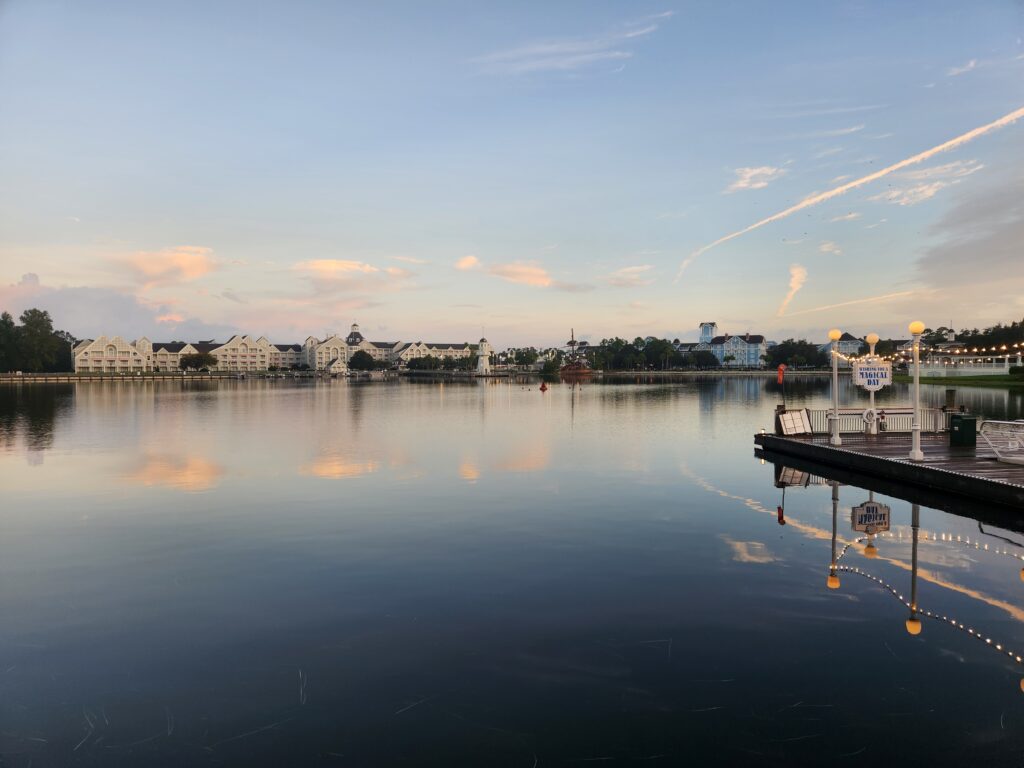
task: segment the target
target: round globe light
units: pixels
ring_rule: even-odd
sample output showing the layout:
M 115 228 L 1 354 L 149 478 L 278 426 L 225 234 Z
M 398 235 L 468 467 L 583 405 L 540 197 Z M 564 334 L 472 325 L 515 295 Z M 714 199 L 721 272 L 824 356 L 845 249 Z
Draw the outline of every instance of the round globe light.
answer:
M 925 329 L 924 323 L 920 321 L 913 321 L 908 327 L 911 334 L 915 335 L 919 335 L 923 333 Z
M 829 339 L 833 341 L 837 341 L 842 337 L 842 332 L 838 329 L 831 329 L 828 334 Z
M 873 345 L 877 344 L 880 339 L 879 335 L 875 333 L 869 333 L 865 340 L 869 345 Z
M 920 620 L 915 617 L 907 619 L 905 623 L 906 631 L 911 635 L 915 636 L 920 634 L 922 629 Z
M 827 587 L 834 590 L 839 589 L 840 585 L 840 581 L 837 575 L 831 573 L 827 578 Z

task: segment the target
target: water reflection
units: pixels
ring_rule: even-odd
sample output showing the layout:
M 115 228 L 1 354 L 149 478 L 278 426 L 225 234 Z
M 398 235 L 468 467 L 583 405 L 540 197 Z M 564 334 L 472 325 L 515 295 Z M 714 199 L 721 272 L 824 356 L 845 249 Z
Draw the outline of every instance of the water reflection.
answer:
M 992 509 L 970 509 L 794 464 L 776 467 L 750 460 L 750 435 L 770 422 L 779 394 L 763 378 L 553 385 L 543 394 L 531 382 L 311 382 L 269 381 L 81 384 L 57 393 L 44 450 L 31 434 L 31 404 L 6 400 L 0 466 L 0 754 L 15 765 L 330 765 L 462 765 L 699 764 L 818 765 L 862 754 L 871 761 L 946 764 L 1013 761 L 1024 749 L 1024 698 L 1015 689 L 1021 670 L 1004 652 L 1024 648 L 1019 524 Z M 853 530 L 852 508 L 868 500 L 891 506 L 890 529 Z M 827 405 L 828 389 L 811 380 L 787 393 L 818 409 Z M 981 651 L 967 629 L 982 633 L 1004 651 Z M 837 590 L 827 590 L 834 535 Z M 911 601 L 923 631 L 908 635 Z M 912 504 L 920 505 L 915 561 Z M 47 456 L 44 465 L 25 470 L 32 454 Z
M 904 526 L 890 531 L 890 505 L 875 501 L 876 488 L 859 479 L 857 487 L 844 485 L 836 476 L 850 477 L 830 467 L 802 461 L 800 467 L 787 466 L 795 460 L 763 453 L 774 460 L 774 485 L 783 492 L 778 519 L 783 520 L 786 488 L 811 489 L 817 486 L 828 486 L 831 499 L 831 544 L 826 585 L 829 590 L 841 590 L 840 573 L 866 580 L 905 607 L 904 630 L 912 637 L 922 636 L 922 617 L 971 637 L 996 653 L 1020 675 L 1024 674 L 1024 647 L 1018 639 L 1016 650 L 981 627 L 1002 625 L 997 615 L 969 622 L 952 614 L 960 612 L 951 598 L 966 598 L 1024 624 L 1024 612 L 1015 601 L 1017 581 L 1024 581 L 1024 547 L 1006 532 L 986 530 L 980 518 L 977 523 L 980 536 L 921 530 L 922 504 L 909 502 L 909 536 Z M 847 496 L 868 493 L 869 499 L 849 507 L 851 536 L 843 533 L 841 488 Z M 972 520 L 975 509 L 950 501 L 958 515 Z M 922 582 L 940 589 L 931 591 L 924 606 L 919 601 L 919 586 Z M 860 566 L 843 562 L 852 553 L 858 553 L 871 563 Z M 961 584 L 942 571 L 957 569 L 962 579 L 977 580 L 977 584 Z M 964 558 L 957 548 L 975 551 L 977 558 Z M 1014 530 L 1021 530 L 1012 516 L 1003 521 Z M 1001 566 L 1007 559 L 1015 564 L 1011 573 Z M 880 569 L 887 565 L 897 570 L 889 577 Z M 900 497 L 916 495 L 920 492 L 905 488 Z M 909 539 L 909 560 L 902 556 Z M 1014 597 L 1004 597 L 994 593 L 1010 591 Z M 935 550 L 922 553 L 922 542 Z M 930 563 L 931 568 L 921 568 L 922 559 Z M 950 548 L 954 549 L 953 557 L 947 556 Z M 990 536 L 992 543 L 981 538 Z M 1019 685 L 1024 691 L 1024 678 Z
M 224 469 L 221 465 L 199 456 L 150 456 L 145 458 L 140 466 L 126 474 L 126 480 L 146 486 L 163 486 L 191 492 L 199 492 L 208 490 L 216 486 L 224 474 Z

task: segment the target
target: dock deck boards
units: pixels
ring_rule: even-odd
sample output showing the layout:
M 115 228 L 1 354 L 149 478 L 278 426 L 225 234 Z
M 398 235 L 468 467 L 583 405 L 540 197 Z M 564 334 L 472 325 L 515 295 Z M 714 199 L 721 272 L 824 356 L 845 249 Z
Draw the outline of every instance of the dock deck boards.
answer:
M 964 495 L 976 501 L 988 501 L 1024 508 L 1024 466 L 1000 462 L 986 445 L 980 444 L 976 447 L 950 447 L 948 434 L 921 434 L 921 444 L 926 460 L 912 463 L 908 457 L 912 439 L 907 432 L 876 435 L 843 435 L 841 447 L 830 446 L 828 435 L 798 436 L 755 435 L 755 443 L 778 453 L 789 454 L 894 480 Z

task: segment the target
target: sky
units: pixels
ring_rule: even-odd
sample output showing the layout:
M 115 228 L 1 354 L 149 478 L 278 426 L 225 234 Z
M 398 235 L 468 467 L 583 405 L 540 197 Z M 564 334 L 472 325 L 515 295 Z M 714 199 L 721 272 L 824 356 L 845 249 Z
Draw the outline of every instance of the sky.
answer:
M 563 344 L 572 328 L 578 338 L 653 336 L 693 340 L 701 321 L 716 321 L 720 332 L 825 340 L 828 328 L 905 338 L 908 321 L 978 328 L 1024 316 L 1024 7 L 1013 0 L 958 2 L 455 2 L 139 2 L 0 0 L 0 309 L 47 308 L 58 326 L 80 337 L 117 334 L 154 340 L 223 339 L 238 331 L 290 343 L 359 325 L 372 340 L 470 342 L 485 334 L 496 347 Z

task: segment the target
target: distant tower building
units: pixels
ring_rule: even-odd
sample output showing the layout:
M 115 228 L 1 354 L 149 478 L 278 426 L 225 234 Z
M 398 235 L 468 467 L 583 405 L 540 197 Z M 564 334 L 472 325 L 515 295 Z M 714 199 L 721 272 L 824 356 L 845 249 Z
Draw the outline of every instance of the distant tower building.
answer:
M 717 324 L 714 322 L 702 322 L 700 325 L 700 343 L 710 344 L 712 340 L 717 334 Z
M 356 322 L 351 325 L 349 336 L 346 339 L 346 343 L 350 346 L 357 346 L 364 338 L 360 332 L 359 326 Z
M 477 375 L 485 376 L 491 373 L 490 357 L 492 352 L 492 348 L 486 338 L 481 338 L 478 345 L 477 352 L 478 356 L 477 369 L 476 368 Z

